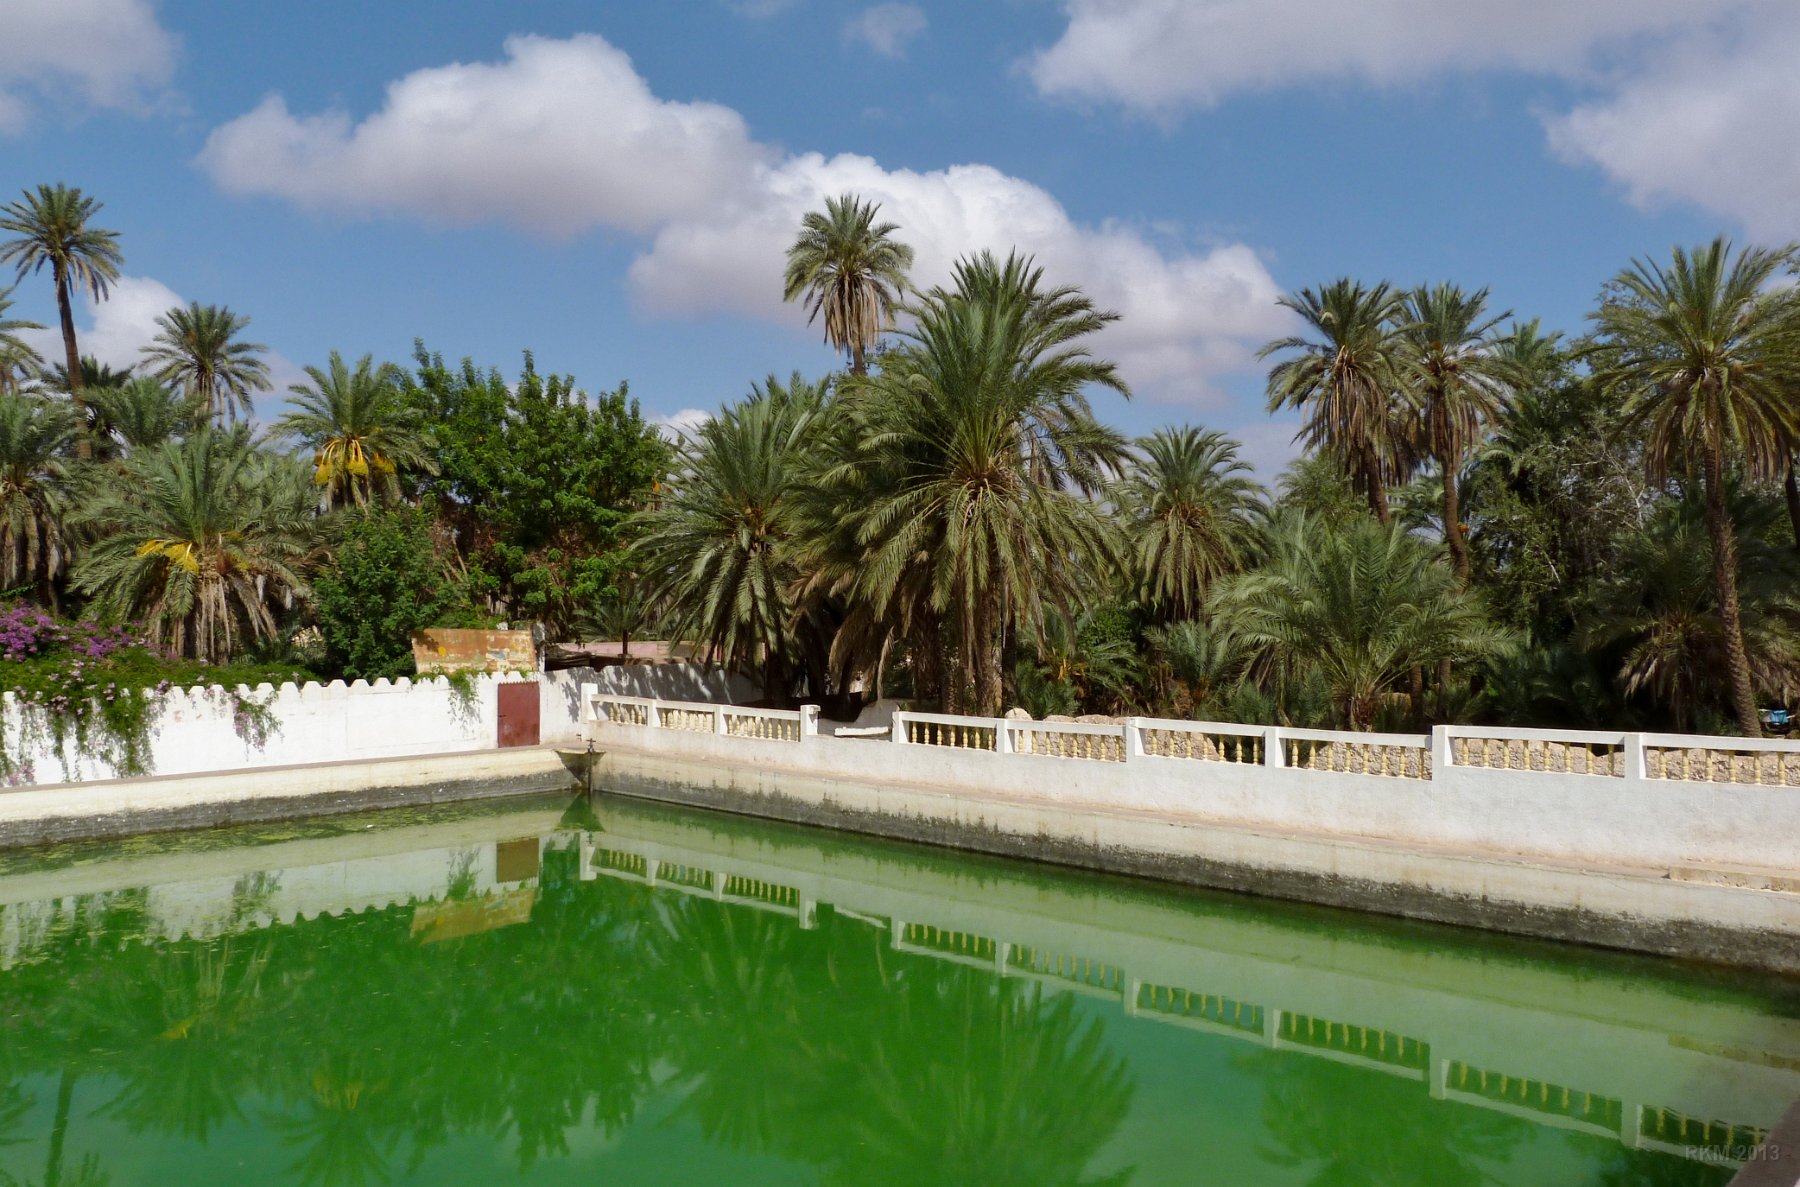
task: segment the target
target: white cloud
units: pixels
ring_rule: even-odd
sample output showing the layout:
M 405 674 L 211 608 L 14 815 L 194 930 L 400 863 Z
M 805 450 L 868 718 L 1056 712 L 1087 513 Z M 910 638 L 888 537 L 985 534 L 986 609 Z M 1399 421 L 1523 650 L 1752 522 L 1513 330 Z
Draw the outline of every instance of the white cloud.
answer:
M 1029 73 L 1043 95 L 1115 102 L 1157 116 L 1214 104 L 1230 94 L 1321 80 L 1350 80 L 1389 86 L 1453 71 L 1504 69 L 1569 73 L 1585 70 L 1595 49 L 1629 38 L 1699 24 L 1702 18 L 1763 0 L 1721 0 L 1702 13 L 1693 0 L 1376 0 L 1064 0 L 1069 23 L 1058 41 L 1029 60 Z
M 713 418 L 713 413 L 697 408 L 685 408 L 669 414 L 652 414 L 647 418 L 668 441 L 677 442 L 695 433 Z
M 598 37 L 511 39 L 502 63 L 423 69 L 390 85 L 384 107 L 356 123 L 345 112 L 296 117 L 277 97 L 212 133 L 201 164 L 230 191 L 284 196 L 304 205 L 350 212 L 397 211 L 441 223 L 494 221 L 553 236 L 599 227 L 647 235 L 650 245 L 630 268 L 629 281 L 638 308 L 664 316 L 738 312 L 801 328 L 805 314 L 779 298 L 783 256 L 803 213 L 848 190 L 878 202 L 918 255 L 913 278 L 922 288 L 945 280 L 956 257 L 981 249 L 1034 253 L 1054 282 L 1078 284 L 1125 319 L 1107 330 L 1101 347 L 1119 360 L 1132 384 L 1188 399 L 1210 399 L 1217 375 L 1249 367 L 1253 348 L 1284 326 L 1274 281 L 1254 251 L 1244 245 L 1170 246 L 1125 223 L 1080 224 L 1045 190 L 988 166 L 971 164 L 924 172 L 888 169 L 865 156 L 783 155 L 752 140 L 736 112 L 714 105 L 670 102 L 654 96 L 626 57 Z
M 8 0 L 0 14 L 0 134 L 19 134 L 29 125 L 33 98 L 55 102 L 70 96 L 95 107 L 141 109 L 170 80 L 178 53 L 178 40 L 160 26 L 149 0 Z
M 883 3 L 872 6 L 853 17 L 844 25 L 844 36 L 847 41 L 861 42 L 880 55 L 891 58 L 902 58 L 911 43 L 926 32 L 928 25 L 926 13 L 916 5 L 907 3 Z
M 1564 160 L 1597 164 L 1639 207 L 1685 201 L 1741 222 L 1753 236 L 1777 239 L 1800 237 L 1800 87 L 1795 64 L 1800 61 L 1800 7 L 1765 8 L 1748 18 L 1659 49 L 1603 96 L 1546 121 L 1552 147 Z
M 740 179 L 767 152 L 750 140 L 742 117 L 723 105 L 664 101 L 654 97 L 625 54 L 595 35 L 558 40 L 527 36 L 508 38 L 503 62 L 450 65 L 417 71 L 388 86 L 385 107 L 357 124 L 343 111 L 295 117 L 278 95 L 211 133 L 200 156 L 200 164 L 230 193 L 278 195 L 314 208 L 415 213 L 452 225 L 494 220 L 559 237 L 601 226 L 644 232 L 670 219 L 698 212 Z

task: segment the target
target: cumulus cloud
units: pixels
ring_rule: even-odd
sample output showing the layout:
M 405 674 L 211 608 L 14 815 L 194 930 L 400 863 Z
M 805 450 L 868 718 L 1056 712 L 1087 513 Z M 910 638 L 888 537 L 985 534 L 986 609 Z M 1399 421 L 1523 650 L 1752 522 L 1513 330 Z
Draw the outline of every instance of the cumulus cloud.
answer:
M 1240 244 L 1169 245 L 1126 223 L 1078 224 L 1048 191 L 986 165 L 968 164 L 924 172 L 888 169 L 864 155 L 782 154 L 751 139 L 737 112 L 710 104 L 673 102 L 653 95 L 626 56 L 596 36 L 567 39 L 513 38 L 500 63 L 423 69 L 390 85 L 384 107 L 357 122 L 346 112 L 294 115 L 277 96 L 211 134 L 200 162 L 226 188 L 339 211 L 404 213 L 441 223 L 499 222 L 553 236 L 602 227 L 646 236 L 647 246 L 628 272 L 633 299 L 647 313 L 682 316 L 732 311 L 800 327 L 805 314 L 780 300 L 782 258 L 802 214 L 832 195 L 851 191 L 878 202 L 918 255 L 913 278 L 923 287 L 945 280 L 957 255 L 982 249 L 1033 253 L 1055 282 L 1078 284 L 1125 319 L 1107 330 L 1104 348 L 1120 361 L 1132 383 L 1198 400 L 1212 397 L 1216 376 L 1248 366 L 1254 347 L 1283 326 L 1275 283 L 1254 251 Z
M 9 0 L 0 16 L 0 133 L 20 133 L 29 125 L 34 99 L 56 103 L 71 96 L 94 107 L 141 109 L 171 79 L 178 51 L 178 41 L 160 25 L 149 0 Z
M 653 414 L 647 418 L 668 441 L 677 442 L 692 435 L 713 418 L 712 412 L 696 408 L 685 408 L 666 415 Z
M 1687 201 L 1741 222 L 1753 236 L 1778 239 L 1800 237 L 1800 88 L 1795 79 L 1795 62 L 1800 60 L 1800 9 L 1783 5 L 1658 50 L 1607 94 L 1546 120 L 1551 144 L 1563 160 L 1593 163 L 1623 187 L 1629 199 L 1641 206 Z
M 860 42 L 884 57 L 899 58 L 904 56 L 909 45 L 926 31 L 928 24 L 926 13 L 916 5 L 907 3 L 882 3 L 866 9 L 846 22 L 843 33 L 847 41 Z
M 1345 79 L 1387 86 L 1452 71 L 1512 69 L 1566 73 L 1584 69 L 1599 46 L 1698 23 L 1693 0 L 1509 0 L 1365 0 L 1351 5 L 1335 0 L 1064 0 L 1069 23 L 1059 39 L 1027 62 L 1030 76 L 1044 95 L 1108 101 L 1157 115 L 1214 104 L 1230 94 L 1321 80 Z M 1722 0 L 1709 11 L 1722 11 L 1762 0 Z
M 420 214 L 455 226 L 493 220 L 558 237 L 602 226 L 640 232 L 702 209 L 768 153 L 750 139 L 742 117 L 726 106 L 658 100 L 623 53 L 598 36 L 581 35 L 563 41 L 525 35 L 506 40 L 506 59 L 498 63 L 456 64 L 417 71 L 388 86 L 384 108 L 358 123 L 342 110 L 295 117 L 278 95 L 211 133 L 200 156 L 200 164 L 230 193 L 283 196 L 307 207 L 354 211 L 380 210 Z

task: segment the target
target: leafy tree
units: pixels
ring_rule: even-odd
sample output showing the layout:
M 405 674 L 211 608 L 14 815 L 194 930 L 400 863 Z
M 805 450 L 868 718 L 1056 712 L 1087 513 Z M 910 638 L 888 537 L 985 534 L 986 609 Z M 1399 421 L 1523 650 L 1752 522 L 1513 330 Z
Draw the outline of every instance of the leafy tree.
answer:
M 330 667 L 347 679 L 379 679 L 411 674 L 414 670 L 411 636 L 415 631 L 438 626 L 474 625 L 474 616 L 461 583 L 446 573 L 435 543 L 429 517 L 415 508 L 366 509 L 353 512 L 336 540 L 331 563 L 321 568 L 313 584 L 315 613 Z
M 76 435 L 75 421 L 65 407 L 23 393 L 0 394 L 0 578 L 9 588 L 28 583 L 46 605 L 55 606 L 56 581 L 64 575 L 70 560 L 70 542 L 64 530 L 69 474 L 62 457 Z
M 296 461 L 255 449 L 244 427 L 222 430 L 204 426 L 183 439 L 126 458 L 123 481 L 112 483 L 104 497 L 83 510 L 82 518 L 96 539 L 72 572 L 75 587 L 111 618 L 144 621 L 151 645 L 221 664 L 251 642 L 272 636 L 276 629 L 275 606 L 307 592 L 303 569 L 311 544 L 311 501 L 307 477 Z
M 1241 645 L 1266 651 L 1273 660 L 1316 673 L 1328 689 L 1339 720 L 1353 729 L 1368 729 L 1384 699 L 1411 670 L 1435 666 L 1441 659 L 1472 660 L 1497 656 L 1510 644 L 1508 633 L 1492 624 L 1477 596 L 1465 589 L 1433 549 L 1396 524 L 1361 521 L 1334 530 L 1296 519 L 1281 524 L 1270 540 L 1270 557 L 1263 566 L 1220 583 L 1210 605 L 1221 628 Z
M 1125 441 L 1093 417 L 1085 391 L 1098 386 L 1129 394 L 1113 363 L 1091 356 L 1085 341 L 1117 316 L 1100 310 L 1076 288 L 1047 286 L 1033 261 L 1012 254 L 1003 263 L 986 253 L 957 264 L 953 288 L 933 288 L 913 311 L 916 325 L 900 332 L 904 344 L 884 356 L 880 372 L 850 390 L 866 433 L 861 444 L 870 485 L 858 528 L 866 556 L 857 591 L 880 614 L 899 599 L 919 592 L 953 630 L 955 656 L 965 685 L 950 685 L 955 700 L 986 716 L 1001 711 L 1003 638 L 1010 627 L 1040 639 L 1050 608 L 1072 617 L 1095 598 L 1102 574 L 1117 570 L 1120 552 L 1115 530 L 1087 495 L 1098 492 L 1126 458 Z
M 1800 436 L 1800 418 L 1790 397 L 1800 348 L 1800 323 L 1794 291 L 1769 285 L 1792 258 L 1791 250 L 1746 249 L 1733 255 L 1730 242 L 1722 238 L 1690 252 L 1677 247 L 1668 266 L 1641 259 L 1610 281 L 1595 315 L 1600 382 L 1625 396 L 1625 421 L 1646 428 L 1645 461 L 1652 484 L 1673 472 L 1698 473 L 1702 483 L 1729 685 L 1736 724 L 1745 737 L 1761 735 L 1753 673 L 1745 645 L 1737 580 L 1739 546 L 1727 510 L 1727 468 L 1738 467 L 1754 482 L 1784 473 L 1787 443 Z
M 259 356 L 268 352 L 265 345 L 237 339 L 251 320 L 223 306 L 192 304 L 172 309 L 157 318 L 158 334 L 142 351 L 148 363 L 156 366 L 156 377 L 166 383 L 177 383 L 198 405 L 203 418 L 218 423 L 252 413 L 251 392 L 269 390 L 268 366 Z
M 1250 467 L 1238 457 L 1239 444 L 1221 433 L 1187 426 L 1161 429 L 1137 442 L 1138 454 L 1115 493 L 1130 538 L 1136 572 L 1146 604 L 1165 619 L 1191 618 L 1201 612 L 1210 583 L 1243 567 L 1253 554 L 1266 492 L 1250 476 Z
M 438 461 L 438 473 L 413 475 L 414 488 L 439 516 L 476 592 L 504 616 L 542 620 L 554 637 L 567 637 L 594 604 L 617 593 L 616 580 L 624 570 L 625 526 L 630 513 L 647 504 L 667 468 L 671 448 L 645 419 L 626 387 L 591 395 L 578 390 L 569 376 L 540 376 L 528 352 L 519 382 L 510 386 L 496 371 L 481 372 L 467 359 L 454 371 L 419 345 L 417 379 L 406 395 L 423 429 L 428 454 Z
M 12 294 L 16 289 L 16 284 L 0 290 L 0 394 L 18 391 L 22 382 L 35 377 L 42 370 L 43 360 L 36 350 L 18 336 L 18 331 L 43 329 L 40 324 L 28 320 L 7 318 L 6 313 L 13 303 Z
M 865 354 L 891 324 L 894 307 L 908 287 L 907 273 L 913 262 L 912 248 L 891 238 L 898 225 L 874 222 L 879 206 L 848 194 L 827 199 L 824 213 L 810 212 L 803 217 L 801 233 L 787 253 L 784 300 L 807 299 L 810 324 L 823 314 L 826 341 L 849 356 L 853 373 L 860 375 L 865 372 Z
M 313 451 L 314 483 L 320 488 L 322 508 L 329 510 L 347 503 L 364 506 L 378 498 L 392 501 L 401 495 L 398 471 L 402 466 L 433 474 L 438 467 L 428 451 L 417 408 L 404 400 L 405 373 L 391 363 L 375 367 L 371 355 L 364 355 L 352 370 L 337 351 L 332 351 L 327 368 L 306 367 L 311 383 L 291 385 L 293 409 L 276 421 L 275 433 L 301 442 Z
M 1385 488 L 1411 469 L 1404 419 L 1396 402 L 1403 387 L 1404 359 L 1400 328 L 1404 326 L 1403 297 L 1384 282 L 1370 289 L 1347 277 L 1315 290 L 1303 289 L 1280 299 L 1279 304 L 1299 314 L 1311 336 L 1288 336 L 1263 346 L 1258 357 L 1284 356 L 1268 375 L 1269 411 L 1298 408 L 1307 414 L 1299 439 L 1337 460 L 1383 525 L 1390 517 Z
M 73 290 L 84 288 L 95 301 L 104 300 L 123 263 L 116 232 L 88 225 L 103 205 L 71 186 L 40 184 L 35 191 L 25 190 L 21 199 L 0 208 L 0 230 L 18 237 L 0 244 L 0 263 L 13 263 L 19 278 L 48 266 L 52 272 L 65 350 L 65 372 L 78 419 L 85 420 L 79 354 L 72 310 Z M 89 457 L 89 446 L 84 438 L 76 441 L 79 458 Z
M 671 492 L 635 522 L 640 537 L 633 551 L 654 581 L 658 599 L 670 605 L 673 634 L 705 643 L 709 656 L 737 669 L 765 668 L 764 688 L 775 696 L 785 696 L 794 653 L 791 623 L 793 614 L 792 497 L 805 476 L 804 458 L 827 403 L 829 384 L 807 381 L 797 373 L 785 384 L 774 376 L 700 427 L 683 449 Z
M 1458 576 L 1466 582 L 1471 574 L 1470 556 L 1459 504 L 1459 492 L 1467 457 L 1506 402 L 1513 367 L 1496 355 L 1488 338 L 1496 325 L 1510 314 L 1487 315 L 1488 289 L 1468 293 L 1453 284 L 1411 289 L 1397 311 L 1406 379 L 1420 423 L 1419 435 L 1424 453 L 1438 464 L 1443 490 L 1443 535 Z

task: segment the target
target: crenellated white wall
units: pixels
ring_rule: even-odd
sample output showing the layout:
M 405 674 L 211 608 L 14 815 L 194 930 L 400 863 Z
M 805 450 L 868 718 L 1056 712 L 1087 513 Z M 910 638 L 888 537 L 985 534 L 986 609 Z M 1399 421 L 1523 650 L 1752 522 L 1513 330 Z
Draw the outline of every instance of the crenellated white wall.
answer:
M 522 680 L 538 682 L 541 743 L 570 746 L 581 742 L 579 687 L 584 683 L 615 693 L 709 702 L 746 700 L 755 690 L 743 679 L 707 665 L 667 664 L 475 677 L 471 696 L 459 692 L 445 677 L 368 681 L 268 685 L 239 690 L 268 709 L 272 725 L 263 739 L 234 722 L 236 700 L 221 687 L 174 688 L 164 694 L 152 728 L 150 775 L 180 775 L 321 762 L 352 761 L 493 749 L 497 746 L 497 684 Z M 11 783 L 29 785 L 114 779 L 120 776 L 110 765 L 70 744 L 66 758 L 59 754 L 39 709 L 23 710 L 9 694 L 5 694 L 4 746 L 16 765 Z

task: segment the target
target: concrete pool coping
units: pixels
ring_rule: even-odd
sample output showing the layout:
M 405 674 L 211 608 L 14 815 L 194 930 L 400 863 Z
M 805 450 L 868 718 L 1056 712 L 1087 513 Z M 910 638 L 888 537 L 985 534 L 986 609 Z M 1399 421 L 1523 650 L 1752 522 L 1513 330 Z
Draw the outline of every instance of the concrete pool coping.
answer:
M 580 787 L 586 756 L 555 745 L 462 751 L 389 758 L 298 764 L 203 773 L 0 788 L 0 848 L 316 816 L 380 808 L 444 803 Z

